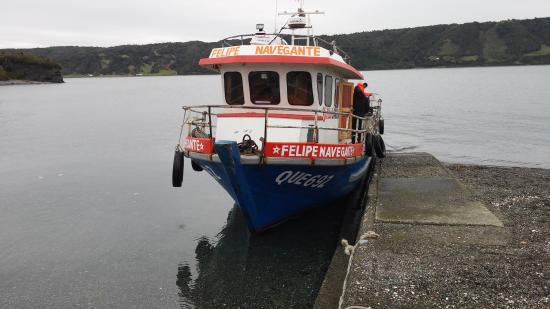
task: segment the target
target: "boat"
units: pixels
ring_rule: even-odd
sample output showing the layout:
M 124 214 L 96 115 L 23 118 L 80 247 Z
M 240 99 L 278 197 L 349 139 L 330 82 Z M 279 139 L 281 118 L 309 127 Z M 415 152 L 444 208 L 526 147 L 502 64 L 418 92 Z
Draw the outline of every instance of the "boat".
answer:
M 351 65 L 350 57 L 334 43 L 313 35 L 310 15 L 323 13 L 318 11 L 308 12 L 304 10 L 302 1 L 297 11 L 281 14 L 290 16 L 279 32 L 267 33 L 263 24 L 257 24 L 255 33 L 232 36 L 221 40 L 221 47 L 212 49 L 207 58 L 200 59 L 199 64 L 220 73 L 225 103 L 216 105 L 183 106 L 184 117 L 174 158 L 172 181 L 175 188 L 182 185 L 184 158 L 190 160 L 193 170 L 207 172 L 225 189 L 243 212 L 251 231 L 262 231 L 313 208 L 328 204 L 348 194 L 362 183 L 376 158 L 384 156 L 382 101 L 376 93 L 370 97 L 371 108 L 367 114 L 359 115 L 353 111 L 354 80 L 362 80 L 364 75 Z

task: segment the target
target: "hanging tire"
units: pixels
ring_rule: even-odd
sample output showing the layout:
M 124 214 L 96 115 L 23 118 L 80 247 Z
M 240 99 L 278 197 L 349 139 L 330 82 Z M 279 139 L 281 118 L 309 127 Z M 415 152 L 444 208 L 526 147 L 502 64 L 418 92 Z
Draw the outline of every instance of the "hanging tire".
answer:
M 379 121 L 378 128 L 379 126 L 379 132 L 382 136 L 384 133 L 384 120 L 382 117 Z
M 373 136 L 372 134 L 368 133 L 365 139 L 365 154 L 370 157 L 372 157 L 374 156 L 373 143 L 374 143 Z
M 374 149 L 378 158 L 384 158 L 386 155 L 386 151 L 385 144 L 382 137 L 380 135 L 376 135 L 375 137 L 374 135 L 373 141 Z
M 181 187 L 182 185 L 184 170 L 184 155 L 182 151 L 176 150 L 174 156 L 173 168 L 172 179 L 172 183 L 173 187 Z
M 203 168 L 197 163 L 193 160 L 191 160 L 192 169 L 197 172 L 199 172 L 203 171 Z

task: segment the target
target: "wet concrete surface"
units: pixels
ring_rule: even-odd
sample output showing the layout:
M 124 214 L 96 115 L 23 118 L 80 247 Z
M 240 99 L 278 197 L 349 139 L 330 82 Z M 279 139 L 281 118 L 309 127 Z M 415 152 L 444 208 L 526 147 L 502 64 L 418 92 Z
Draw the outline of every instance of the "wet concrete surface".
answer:
M 380 222 L 409 223 L 455 225 L 490 225 L 502 227 L 500 220 L 487 209 L 481 202 L 473 200 L 470 193 L 458 180 L 449 177 L 445 178 L 440 177 L 416 178 L 386 178 L 380 179 L 380 187 L 376 212 L 376 220 Z
M 437 307 L 444 308 L 547 308 L 550 304 L 550 213 L 550 170 L 449 165 L 445 167 L 428 154 L 393 154 L 378 166 L 378 176 L 372 182 L 368 209 L 362 223 L 359 236 L 373 230 L 379 238 L 362 240 L 356 246 L 350 263 L 340 308 L 352 308 L 358 306 L 377 308 Z M 407 178 L 429 178 L 435 176 L 456 177 L 470 190 L 473 199 L 481 202 L 502 221 L 505 227 L 487 226 L 414 224 L 378 222 L 375 218 L 381 179 L 392 177 Z

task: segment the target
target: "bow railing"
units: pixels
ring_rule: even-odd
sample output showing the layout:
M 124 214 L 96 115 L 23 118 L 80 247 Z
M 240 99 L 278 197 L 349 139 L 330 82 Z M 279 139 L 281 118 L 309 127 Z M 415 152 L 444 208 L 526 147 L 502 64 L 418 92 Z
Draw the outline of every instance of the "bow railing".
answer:
M 263 136 L 258 139 L 262 145 L 260 151 L 262 158 L 265 153 L 265 146 L 269 139 L 268 133 L 273 130 L 280 129 L 294 129 L 307 130 L 307 141 L 302 142 L 319 143 L 319 132 L 324 130 L 329 131 L 345 132 L 349 138 L 344 139 L 346 142 L 340 144 L 364 144 L 368 133 L 377 134 L 377 122 L 380 118 L 380 108 L 381 100 L 378 99 L 374 105 L 372 112 L 362 117 L 349 112 L 342 112 L 313 109 L 276 107 L 245 106 L 213 105 L 183 106 L 184 114 L 184 119 L 182 125 L 182 131 L 187 128 L 187 137 L 204 138 L 210 139 L 213 143 L 215 136 L 214 132 L 217 127 L 217 118 L 230 110 L 259 112 L 256 118 L 261 115 L 264 119 L 263 130 Z M 309 123 L 306 125 L 283 125 L 270 123 L 270 114 L 272 115 L 276 112 L 283 112 L 290 117 L 298 113 L 307 114 Z M 332 127 L 319 125 L 329 119 L 337 119 L 338 123 L 338 127 Z M 282 113 L 277 113 L 277 118 L 281 118 Z

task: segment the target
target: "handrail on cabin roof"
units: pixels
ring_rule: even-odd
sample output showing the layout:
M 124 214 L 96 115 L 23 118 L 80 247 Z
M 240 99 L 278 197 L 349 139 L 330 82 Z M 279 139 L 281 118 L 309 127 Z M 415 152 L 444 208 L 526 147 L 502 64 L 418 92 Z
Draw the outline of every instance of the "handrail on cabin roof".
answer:
M 336 41 L 330 42 L 313 35 L 299 35 L 293 34 L 271 33 L 261 33 L 261 35 L 269 36 L 273 36 L 273 40 L 284 36 L 297 38 L 300 39 L 312 39 L 313 46 L 317 46 L 322 47 L 336 54 L 341 56 L 346 63 L 350 64 L 351 58 L 346 52 L 336 46 Z M 242 45 L 246 45 L 244 41 L 252 38 L 258 34 L 242 34 L 228 37 L 221 40 L 222 47 L 233 46 L 229 41 L 240 41 Z M 319 42 L 325 44 L 326 46 L 319 45 Z

